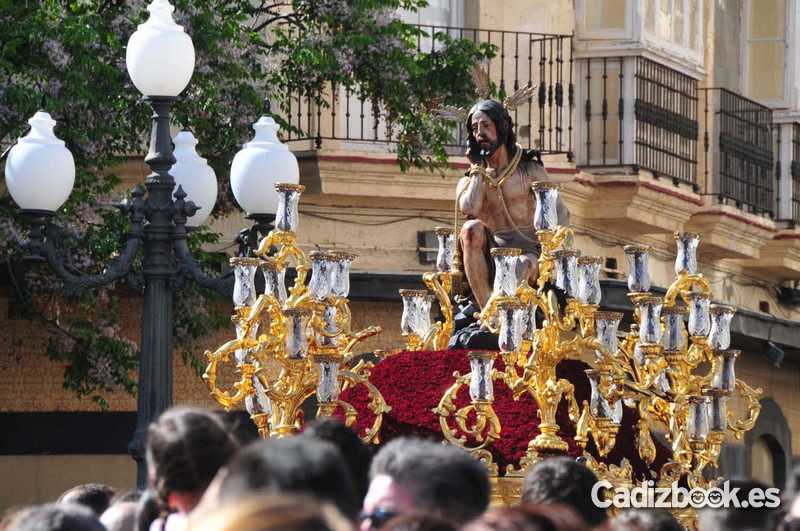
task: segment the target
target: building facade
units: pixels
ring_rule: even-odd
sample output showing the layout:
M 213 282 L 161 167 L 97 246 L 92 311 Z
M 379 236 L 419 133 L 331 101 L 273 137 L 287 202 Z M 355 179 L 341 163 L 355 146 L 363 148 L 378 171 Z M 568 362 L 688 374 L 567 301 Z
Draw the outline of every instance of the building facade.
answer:
M 800 443 L 800 311 L 800 229 L 800 77 L 796 31 L 800 18 L 799 0 L 433 0 L 419 13 L 401 15 L 409 22 L 497 46 L 497 57 L 480 67 L 499 86 L 510 92 L 529 83 L 538 86 L 531 103 L 518 107 L 513 115 L 521 145 L 543 151 L 546 170 L 561 183 L 576 235 L 575 248 L 604 258 L 603 307 L 627 312 L 623 244 L 650 244 L 653 285 L 664 289 L 672 281 L 675 231 L 701 232 L 700 270 L 710 281 L 716 301 L 737 306 L 732 346 L 744 352 L 737 364 L 738 377 L 764 390 L 760 421 L 744 440 L 730 442 L 721 459 L 721 474 L 751 476 L 782 487 Z M 452 224 L 456 182 L 466 167 L 462 132 L 455 132 L 450 169 L 443 177 L 418 170 L 401 171 L 393 153 L 394 132 L 377 108 L 348 91 L 325 94 L 331 104 L 326 110 L 300 101 L 287 118 L 306 131 L 303 138 L 286 138 L 301 163 L 301 183 L 307 186 L 301 205 L 301 242 L 304 246 L 347 249 L 360 255 L 353 267 L 353 312 L 356 325 L 380 324 L 385 332 L 364 344 L 366 349 L 399 347 L 401 303 L 396 289 L 420 286 L 420 274 L 432 268 L 433 227 Z M 122 394 L 111 397 L 112 414 L 99 414 L 92 402 L 79 401 L 60 386 L 62 368 L 44 358 L 45 338 L 37 338 L 31 322 L 0 316 L 0 418 L 4 418 L 0 463 L 24 483 L 0 487 L 0 507 L 46 498 L 82 481 L 97 480 L 132 486 L 136 467 L 123 452 L 134 423 L 135 400 Z M 175 360 L 175 402 L 212 406 L 203 383 L 190 368 Z M 227 249 L 246 220 L 235 215 L 215 222 L 213 228 L 224 235 L 219 249 Z M 147 172 L 142 162 L 133 159 L 124 170 L 129 182 L 139 182 Z M 138 337 L 138 309 L 132 300 L 125 321 L 130 338 Z M 232 332 L 226 330 L 208 339 L 207 349 L 222 343 Z M 106 440 L 80 436 L 87 432 L 109 434 Z M 420 42 L 420 49 L 433 49 L 437 42 Z M 7 285 L 2 296 L 11 301 L 11 289 Z

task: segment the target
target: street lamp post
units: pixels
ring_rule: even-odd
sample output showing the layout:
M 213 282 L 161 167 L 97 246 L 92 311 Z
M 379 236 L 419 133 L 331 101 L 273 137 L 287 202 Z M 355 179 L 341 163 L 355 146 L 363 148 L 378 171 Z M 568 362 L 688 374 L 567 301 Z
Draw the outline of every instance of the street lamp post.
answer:
M 137 424 L 129 449 L 137 464 L 137 486 L 144 487 L 147 481 L 145 448 L 148 424 L 172 404 L 173 282 L 182 276 L 192 277 L 199 285 L 225 294 L 232 292 L 234 280 L 230 274 L 217 278 L 207 276 L 192 256 L 186 241 L 188 227 L 201 225 L 210 212 L 216 193 L 216 181 L 212 171 L 193 149 L 196 142 L 190 133 L 180 133 L 176 139 L 179 158 L 176 162 L 170 130 L 170 109 L 191 79 L 195 58 L 192 40 L 172 18 L 173 7 L 168 0 L 153 0 L 148 7 L 151 16 L 131 37 L 128 43 L 126 61 L 129 75 L 153 111 L 149 150 L 144 160 L 152 171 L 145 179 L 144 188 L 137 186 L 132 193 L 132 199 L 118 207 L 130 217 L 131 225 L 124 252 L 100 274 L 78 275 L 68 270 L 57 244 L 61 232 L 53 221 L 54 213 L 67 199 L 74 183 L 75 167 L 71 153 L 54 134 L 55 121 L 45 112 L 38 112 L 30 121 L 31 131 L 9 151 L 5 170 L 8 189 L 30 227 L 27 259 L 47 262 L 72 290 L 92 289 L 123 278 L 130 272 L 135 258 L 141 249 L 143 259 L 144 295 L 139 367 Z M 256 224 L 249 231 L 252 246 L 267 229 L 275 213 L 274 182 L 299 182 L 297 160 L 277 138 L 277 126 L 271 117 L 265 115 L 254 126 L 256 135 L 235 158 L 231 172 L 234 195 Z M 177 186 L 172 173 L 199 199 L 212 204 L 199 206 L 188 200 L 182 184 Z

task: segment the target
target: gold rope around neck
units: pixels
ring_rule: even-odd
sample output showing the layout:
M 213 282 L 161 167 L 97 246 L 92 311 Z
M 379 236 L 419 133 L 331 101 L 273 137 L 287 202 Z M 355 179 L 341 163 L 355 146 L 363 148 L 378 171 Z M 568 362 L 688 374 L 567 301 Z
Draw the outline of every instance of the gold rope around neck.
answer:
M 492 176 L 496 173 L 495 169 L 485 167 L 480 164 L 474 163 L 470 166 L 468 176 L 477 175 L 484 179 L 491 188 L 499 189 L 505 180 L 514 173 L 521 159 L 522 153 L 522 147 L 517 143 L 515 153 L 510 162 L 504 169 L 499 179 L 495 180 Z

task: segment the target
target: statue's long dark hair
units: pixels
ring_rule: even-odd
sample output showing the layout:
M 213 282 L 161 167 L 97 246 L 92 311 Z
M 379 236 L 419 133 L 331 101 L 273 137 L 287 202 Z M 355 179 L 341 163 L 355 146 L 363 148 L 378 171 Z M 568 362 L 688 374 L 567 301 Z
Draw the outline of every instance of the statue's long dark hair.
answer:
M 472 126 L 471 122 L 473 114 L 479 111 L 486 113 L 495 125 L 497 132 L 499 145 L 505 145 L 510 157 L 514 154 L 516 149 L 516 135 L 514 131 L 512 118 L 506 109 L 500 102 L 493 100 L 481 100 L 474 105 L 470 110 L 466 120 L 465 125 L 468 135 L 468 157 L 472 163 L 478 163 L 482 161 L 481 148 L 472 131 Z

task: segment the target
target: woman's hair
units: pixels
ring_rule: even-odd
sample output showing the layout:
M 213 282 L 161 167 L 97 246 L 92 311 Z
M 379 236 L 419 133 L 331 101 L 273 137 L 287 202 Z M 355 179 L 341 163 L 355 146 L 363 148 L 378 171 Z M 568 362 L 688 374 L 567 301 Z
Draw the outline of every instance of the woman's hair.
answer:
M 307 497 L 272 494 L 240 499 L 223 505 L 216 509 L 190 516 L 188 531 L 270 531 L 274 530 L 289 531 L 353 531 L 352 524 L 331 504 Z
M 425 514 L 407 514 L 394 517 L 388 521 L 385 525 L 381 526 L 381 530 L 386 531 L 456 531 L 455 525 L 437 517 Z
M 544 504 L 538 505 L 525 504 L 515 507 L 505 507 L 491 509 L 465 527 L 463 531 L 581 531 L 590 527 L 571 509 L 565 505 L 553 504 Z
M 226 464 L 237 449 L 237 445 L 217 416 L 204 410 L 181 407 L 174 407 L 166 411 L 149 427 L 148 434 L 147 456 L 150 479 L 162 510 L 166 508 L 169 492 L 178 491 L 194 493 L 202 493 L 222 466 Z

